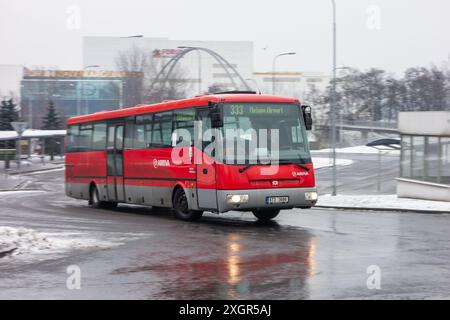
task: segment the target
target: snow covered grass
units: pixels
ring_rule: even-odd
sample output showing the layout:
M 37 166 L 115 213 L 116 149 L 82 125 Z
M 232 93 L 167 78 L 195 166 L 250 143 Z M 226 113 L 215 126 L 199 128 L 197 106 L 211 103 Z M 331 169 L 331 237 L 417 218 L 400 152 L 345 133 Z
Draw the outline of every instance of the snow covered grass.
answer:
M 331 158 L 327 158 L 313 157 L 312 162 L 313 160 L 314 168 L 317 169 L 333 166 L 332 165 L 332 160 Z M 341 166 L 345 166 L 353 164 L 353 161 L 348 159 L 337 159 L 336 161 L 337 165 Z
M 363 146 L 356 146 L 352 147 L 340 148 L 336 149 L 336 152 L 339 153 L 361 154 L 377 154 L 378 150 L 374 148 L 361 145 Z M 322 149 L 318 150 L 315 150 L 311 151 L 312 154 L 331 153 L 333 149 Z M 392 154 L 399 154 L 400 150 L 382 150 L 383 154 L 385 153 Z
M 395 195 L 339 195 L 334 197 L 330 195 L 324 195 L 319 197 L 318 206 L 333 207 L 363 208 L 384 209 L 392 209 L 426 211 L 438 211 L 450 213 L 450 202 L 436 201 L 415 199 L 403 198 L 399 198 Z
M 10 252 L 9 256 L 13 257 L 18 256 L 24 256 L 28 258 L 32 258 L 38 256 L 61 254 L 67 251 L 74 250 L 104 249 L 121 245 L 127 241 L 139 239 L 143 235 L 135 234 L 116 234 L 112 237 L 102 237 L 102 239 L 94 238 L 89 233 L 75 232 L 68 232 L 54 233 L 40 232 L 30 229 L 21 227 L 17 228 L 0 226 L 0 259 L 3 252 Z

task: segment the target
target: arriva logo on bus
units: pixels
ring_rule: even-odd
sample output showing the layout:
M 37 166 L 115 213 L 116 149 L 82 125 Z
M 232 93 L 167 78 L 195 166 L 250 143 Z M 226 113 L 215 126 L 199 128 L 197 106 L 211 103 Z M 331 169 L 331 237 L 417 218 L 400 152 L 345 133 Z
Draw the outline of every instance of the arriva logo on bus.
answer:
M 168 160 L 163 160 L 153 159 L 153 165 L 156 170 L 159 167 L 169 167 L 170 165 L 170 161 Z

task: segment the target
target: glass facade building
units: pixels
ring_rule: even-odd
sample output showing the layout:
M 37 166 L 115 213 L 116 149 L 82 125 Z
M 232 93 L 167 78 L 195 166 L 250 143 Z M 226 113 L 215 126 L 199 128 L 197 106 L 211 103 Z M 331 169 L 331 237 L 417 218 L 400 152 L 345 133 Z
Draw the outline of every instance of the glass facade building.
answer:
M 56 71 L 26 70 L 21 85 L 21 105 L 22 115 L 25 120 L 31 122 L 34 129 L 40 129 L 45 116 L 47 107 L 51 100 L 54 104 L 63 121 L 73 116 L 93 113 L 105 110 L 112 110 L 121 108 L 131 106 L 129 99 L 130 84 L 134 85 L 136 81 L 142 75 L 139 73 L 133 73 L 113 71 Z

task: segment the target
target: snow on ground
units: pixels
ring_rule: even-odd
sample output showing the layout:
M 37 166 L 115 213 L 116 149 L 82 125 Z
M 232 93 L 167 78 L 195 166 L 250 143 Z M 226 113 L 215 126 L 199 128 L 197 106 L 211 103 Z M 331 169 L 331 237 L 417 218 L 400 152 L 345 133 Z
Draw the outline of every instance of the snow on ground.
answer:
M 25 138 L 38 138 L 56 136 L 62 137 L 66 135 L 66 130 L 40 130 L 28 129 L 23 132 L 22 137 Z M 16 139 L 18 136 L 16 131 L 0 131 L 0 140 L 5 140 Z
M 338 153 L 342 153 L 363 154 L 376 154 L 379 152 L 376 148 L 369 147 L 362 145 L 363 146 L 358 146 L 342 148 L 337 148 L 336 151 Z M 331 153 L 333 149 L 321 149 L 319 150 L 315 150 L 311 151 L 312 154 L 319 153 L 317 154 L 324 153 Z M 382 152 L 384 153 L 395 154 L 399 154 L 400 150 L 383 150 Z
M 330 195 L 324 195 L 319 197 L 318 206 L 335 207 L 365 208 L 384 209 L 418 210 L 421 211 L 441 211 L 450 213 L 450 202 L 425 200 L 404 198 L 398 198 L 397 195 L 339 195 L 334 197 Z
M 86 232 L 61 232 L 57 233 L 41 232 L 26 228 L 21 227 L 17 228 L 0 226 L 0 258 L 7 253 L 9 257 L 24 256 L 28 258 L 47 256 L 52 256 L 56 254 L 60 254 L 72 250 L 79 250 L 100 249 L 113 247 L 121 245 L 128 241 L 135 240 L 141 237 L 141 234 L 115 234 L 111 237 L 106 236 L 101 239 L 96 238 Z
M 325 158 L 313 157 L 312 159 L 314 166 L 315 169 L 325 168 L 326 167 L 330 167 L 333 165 L 332 160 L 331 158 Z M 353 164 L 354 161 L 347 159 L 336 159 L 336 161 L 337 165 L 341 166 L 345 166 Z

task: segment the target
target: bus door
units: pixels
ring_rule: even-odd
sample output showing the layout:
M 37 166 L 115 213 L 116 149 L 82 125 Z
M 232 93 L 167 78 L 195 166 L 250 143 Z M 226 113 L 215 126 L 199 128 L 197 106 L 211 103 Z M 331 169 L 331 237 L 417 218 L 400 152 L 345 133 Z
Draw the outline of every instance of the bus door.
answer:
M 123 202 L 125 201 L 123 170 L 123 160 L 124 138 L 124 123 L 110 123 L 108 126 L 107 161 L 107 181 L 108 201 Z
M 196 148 L 201 148 L 201 152 L 199 158 L 196 162 L 197 184 L 197 196 L 199 209 L 218 209 L 217 198 L 216 168 L 216 161 L 205 161 L 212 158 L 204 153 L 206 147 L 211 144 L 211 143 L 214 138 L 210 139 L 203 139 L 204 134 L 207 130 L 211 130 L 210 109 L 199 109 L 197 113 L 197 119 L 196 123 L 197 127 L 201 122 L 201 132 L 198 127 L 196 131 L 203 138 L 199 140 L 203 143 Z M 218 129 L 212 129 L 213 131 Z M 196 150 L 197 153 L 200 150 Z

